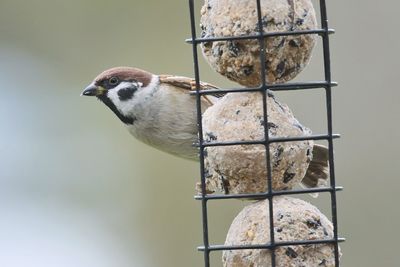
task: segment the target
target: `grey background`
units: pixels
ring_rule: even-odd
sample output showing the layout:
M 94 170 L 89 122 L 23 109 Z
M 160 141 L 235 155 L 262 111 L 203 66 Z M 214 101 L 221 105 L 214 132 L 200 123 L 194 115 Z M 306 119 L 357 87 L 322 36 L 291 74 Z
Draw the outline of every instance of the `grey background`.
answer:
M 194 187 L 199 175 L 198 164 L 173 157 L 146 146 L 132 138 L 113 114 L 103 105 L 91 98 L 82 98 L 78 95 L 97 73 L 109 67 L 121 65 L 135 66 L 155 72 L 193 76 L 191 46 L 184 43 L 190 32 L 187 1 L 137 1 L 76 1 L 44 0 L 40 1 L 0 0 L 0 7 L 0 230 L 0 266 L 18 267 L 45 266 L 119 267 L 128 266 L 202 266 L 202 254 L 195 249 L 201 242 L 200 203 L 193 200 Z M 339 224 L 340 234 L 348 239 L 342 246 L 342 266 L 397 266 L 399 211 L 396 196 L 398 190 L 399 142 L 400 135 L 398 101 L 400 94 L 397 86 L 399 65 L 398 1 L 328 1 L 330 26 L 338 32 L 331 37 L 332 67 L 333 78 L 341 84 L 334 91 L 334 129 L 343 135 L 335 144 L 337 183 L 345 187 L 345 191 L 338 194 Z M 279 93 L 278 97 L 292 108 L 298 119 L 318 133 L 326 130 L 322 90 L 298 93 Z M 210 234 L 212 243 L 222 243 L 231 221 L 245 203 L 231 200 L 210 203 Z M 309 66 L 296 80 L 301 81 L 321 79 L 321 46 L 319 42 Z M 201 57 L 202 80 L 226 87 L 234 85 L 211 71 Z M 329 198 L 325 195 L 316 200 L 303 196 L 329 215 Z M 220 266 L 220 253 L 212 255 L 214 266 Z

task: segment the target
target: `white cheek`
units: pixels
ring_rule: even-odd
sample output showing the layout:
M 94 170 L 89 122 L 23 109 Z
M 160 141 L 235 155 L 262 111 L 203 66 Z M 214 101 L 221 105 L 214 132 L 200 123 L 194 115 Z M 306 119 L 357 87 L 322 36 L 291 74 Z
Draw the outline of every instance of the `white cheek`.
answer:
M 156 89 L 159 81 L 158 76 L 153 75 L 151 82 L 146 87 L 142 87 L 143 84 L 139 82 L 137 83 L 138 89 L 134 94 L 132 98 L 127 100 L 121 101 L 118 95 L 118 91 L 123 88 L 126 88 L 132 86 L 132 82 L 122 82 L 116 87 L 108 91 L 107 95 L 114 104 L 121 114 L 128 116 L 137 116 L 143 115 L 138 113 L 147 112 L 143 108 L 143 106 L 151 96 L 153 91 Z
M 135 104 L 135 96 L 128 100 L 122 101 L 121 101 L 118 95 L 118 92 L 120 89 L 130 87 L 132 84 L 129 82 L 121 82 L 118 86 L 114 88 L 109 90 L 107 93 L 107 95 L 109 98 L 114 104 L 119 111 L 121 113 L 126 116 L 130 115 L 132 114 L 132 110 Z

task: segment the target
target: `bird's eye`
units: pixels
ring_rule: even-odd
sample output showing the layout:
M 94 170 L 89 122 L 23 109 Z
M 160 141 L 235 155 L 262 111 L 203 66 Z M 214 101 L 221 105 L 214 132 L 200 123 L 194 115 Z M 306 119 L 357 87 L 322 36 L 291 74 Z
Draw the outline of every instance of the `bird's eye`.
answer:
M 119 81 L 117 77 L 111 77 L 109 80 L 109 84 L 113 86 L 117 85 Z

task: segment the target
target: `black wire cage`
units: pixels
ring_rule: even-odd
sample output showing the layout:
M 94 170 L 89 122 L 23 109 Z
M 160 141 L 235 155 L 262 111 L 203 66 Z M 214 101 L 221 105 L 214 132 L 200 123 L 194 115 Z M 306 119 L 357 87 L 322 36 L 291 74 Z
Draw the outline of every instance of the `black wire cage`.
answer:
M 333 82 L 331 76 L 329 37 L 335 31 L 328 27 L 326 0 L 319 0 L 321 28 L 310 30 L 298 30 L 283 32 L 264 32 L 263 25 L 260 0 L 255 0 L 257 9 L 258 33 L 253 35 L 203 38 L 198 38 L 196 34 L 195 0 L 189 0 L 191 31 L 191 38 L 186 41 L 192 44 L 197 103 L 197 114 L 199 137 L 201 186 L 202 192 L 196 199 L 201 201 L 202 207 L 203 245 L 197 249 L 204 253 L 204 267 L 210 267 L 210 253 L 214 251 L 251 249 L 266 249 L 271 251 L 271 259 L 272 267 L 276 266 L 275 250 L 279 247 L 300 245 L 321 244 L 330 244 L 334 246 L 335 266 L 339 266 L 339 243 L 345 240 L 338 235 L 338 226 L 336 196 L 336 192 L 342 190 L 342 187 L 336 186 L 333 147 L 333 141 L 340 136 L 333 133 L 332 116 L 332 88 L 338 84 Z M 270 161 L 270 144 L 281 142 L 302 141 L 304 140 L 324 140 L 328 142 L 330 183 L 328 187 L 305 189 L 276 191 L 272 189 L 271 168 L 267 168 L 267 178 L 268 190 L 263 193 L 237 195 L 233 194 L 222 195 L 210 194 L 206 193 L 205 158 L 205 148 L 210 146 L 245 145 L 261 144 L 265 146 L 267 166 L 271 166 Z M 266 42 L 268 42 L 268 37 L 296 35 L 316 34 L 322 38 L 324 81 L 268 84 L 265 77 L 266 69 L 265 64 L 261 63 L 261 86 L 252 88 L 236 88 L 216 90 L 200 90 L 200 75 L 198 59 L 198 45 L 205 42 L 228 41 L 243 39 L 255 39 L 259 41 L 261 62 L 265 62 L 266 57 L 265 53 Z M 220 142 L 205 142 L 203 135 L 201 103 L 201 95 L 241 92 L 262 92 L 263 98 L 264 131 L 265 139 L 256 141 Z M 208 201 L 226 199 L 246 199 L 269 199 L 269 224 L 270 242 L 266 244 L 229 246 L 221 245 L 211 245 L 209 241 L 208 222 Z M 267 103 L 266 98 L 268 90 L 277 91 L 307 90 L 308 89 L 325 89 L 327 128 L 327 133 L 309 136 L 291 137 L 270 137 L 268 131 Z M 333 238 L 320 240 L 305 240 L 281 242 L 276 241 L 274 237 L 273 196 L 312 193 L 321 193 L 323 192 L 330 193 L 332 222 L 333 226 Z

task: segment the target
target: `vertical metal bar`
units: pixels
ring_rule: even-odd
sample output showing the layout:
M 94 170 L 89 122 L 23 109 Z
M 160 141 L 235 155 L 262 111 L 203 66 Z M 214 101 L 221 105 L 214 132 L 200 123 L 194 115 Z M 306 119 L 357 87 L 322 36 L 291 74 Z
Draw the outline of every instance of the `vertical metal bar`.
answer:
M 269 198 L 268 196 L 269 204 L 269 221 L 270 229 L 271 261 L 271 266 L 274 267 L 276 266 L 275 244 L 274 229 L 273 207 L 272 184 L 272 174 L 270 160 L 270 147 L 268 125 L 268 119 L 267 100 L 268 94 L 267 92 L 268 88 L 266 82 L 266 69 L 265 65 L 266 59 L 266 48 L 265 39 L 263 36 L 264 31 L 263 27 L 262 18 L 261 5 L 260 0 L 256 0 L 257 8 L 257 13 L 259 36 L 260 34 L 259 41 L 260 48 L 261 80 L 263 104 L 264 129 L 265 143 L 266 157 L 267 179 Z
M 322 36 L 323 44 L 324 67 L 325 79 L 328 85 L 325 87 L 326 95 L 327 121 L 328 133 L 329 137 L 328 141 L 329 145 L 329 161 L 330 183 L 331 188 L 335 188 L 336 186 L 334 164 L 333 141 L 333 133 L 332 110 L 332 103 L 331 80 L 330 52 L 329 43 L 328 24 L 326 2 L 325 0 L 320 0 L 321 26 L 325 31 Z M 337 208 L 336 191 L 332 189 L 331 194 L 331 208 L 333 228 L 334 237 L 335 243 L 334 242 L 335 265 L 336 267 L 340 267 L 339 258 L 338 231 L 337 212 Z
M 199 157 L 200 161 L 201 186 L 202 192 L 202 198 L 201 202 L 202 208 L 202 218 L 203 232 L 204 254 L 204 259 L 205 267 L 210 267 L 210 252 L 209 247 L 208 224 L 207 204 L 206 193 L 205 171 L 204 166 L 204 152 L 202 123 L 201 100 L 201 96 L 199 92 L 200 88 L 200 78 L 199 73 L 198 58 L 197 47 L 198 43 L 195 41 L 196 37 L 196 26 L 194 10 L 194 0 L 189 0 L 190 15 L 192 43 L 193 55 L 194 71 L 196 87 L 196 96 L 197 118 L 199 138 L 199 145 L 200 153 Z

